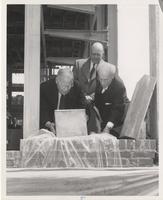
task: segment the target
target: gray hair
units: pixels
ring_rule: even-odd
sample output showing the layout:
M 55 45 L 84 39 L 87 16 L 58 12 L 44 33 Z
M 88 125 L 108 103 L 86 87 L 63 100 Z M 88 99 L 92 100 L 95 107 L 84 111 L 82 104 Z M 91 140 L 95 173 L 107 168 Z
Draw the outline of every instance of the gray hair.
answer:
M 72 79 L 73 82 L 74 78 L 73 73 L 70 68 L 62 68 L 60 69 L 59 70 L 57 76 L 58 77 L 60 78 L 65 77 L 70 77 L 68 78 Z
M 108 76 L 114 76 L 116 73 L 116 69 L 115 65 L 113 65 L 107 62 L 104 62 L 104 64 L 103 62 L 97 70 L 97 73 L 100 74 L 108 74 Z

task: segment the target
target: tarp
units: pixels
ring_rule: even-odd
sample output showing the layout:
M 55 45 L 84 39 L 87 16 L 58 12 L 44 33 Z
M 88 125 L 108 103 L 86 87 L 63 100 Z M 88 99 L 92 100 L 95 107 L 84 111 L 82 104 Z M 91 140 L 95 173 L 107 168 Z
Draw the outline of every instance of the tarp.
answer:
M 76 195 L 83 196 L 90 195 L 119 196 L 153 196 L 158 195 L 158 167 L 144 167 L 142 168 L 125 168 L 95 169 L 58 169 L 48 168 L 42 169 L 36 169 L 32 168 L 24 169 L 19 168 L 11 169 L 7 169 L 7 195 L 18 196 L 33 195 Z
M 38 132 L 38 134 L 30 137 L 21 141 L 21 167 L 40 167 L 38 168 L 47 167 L 60 167 L 65 168 L 72 167 L 74 168 L 79 167 L 83 168 L 98 167 L 98 168 L 103 167 L 121 167 L 121 161 L 118 142 L 117 138 L 107 133 L 97 134 L 93 134 L 86 136 L 79 136 L 58 138 L 54 136 L 54 134 L 44 129 L 43 129 Z

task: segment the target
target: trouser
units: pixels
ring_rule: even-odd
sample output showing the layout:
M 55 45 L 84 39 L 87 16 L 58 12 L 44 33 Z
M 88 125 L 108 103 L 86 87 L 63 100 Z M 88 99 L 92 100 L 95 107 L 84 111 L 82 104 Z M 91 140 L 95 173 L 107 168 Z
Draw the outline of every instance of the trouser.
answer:
M 95 108 L 94 106 L 90 106 L 89 111 L 89 119 L 87 124 L 88 130 L 88 134 L 90 134 L 90 132 L 100 133 L 101 131 L 101 122 L 99 114 Z

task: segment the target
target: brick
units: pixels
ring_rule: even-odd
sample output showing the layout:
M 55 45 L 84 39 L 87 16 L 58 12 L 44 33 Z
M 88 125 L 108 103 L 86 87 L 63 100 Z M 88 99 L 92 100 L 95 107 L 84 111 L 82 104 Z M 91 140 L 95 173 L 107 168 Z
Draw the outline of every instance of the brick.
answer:
M 120 139 L 119 142 L 119 149 L 122 150 L 126 150 L 131 149 L 129 150 L 135 149 L 135 140 L 129 139 Z
M 151 158 L 131 158 L 133 159 L 129 159 L 130 163 L 130 167 L 146 167 L 153 166 L 153 159 Z
M 128 150 L 124 151 L 120 151 L 121 158 L 130 158 L 132 156 L 132 152 L 130 151 L 126 151 Z
M 149 140 L 150 145 L 149 148 L 151 150 L 156 150 L 156 145 L 157 147 L 156 142 L 156 140 Z
M 137 158 L 141 157 L 145 157 L 144 158 L 146 157 L 153 158 L 155 157 L 155 151 L 135 151 L 132 153 L 132 157 L 139 157 Z
M 20 157 L 20 151 L 7 151 L 6 153 L 6 157 L 7 159 L 10 158 Z
M 146 139 L 148 140 L 139 140 L 135 141 L 135 148 L 139 150 L 155 150 L 156 148 L 156 140 L 152 140 Z
M 7 168 L 14 167 L 15 166 L 14 161 L 13 159 L 8 159 L 7 162 Z
M 20 167 L 20 157 L 21 159 L 20 155 L 21 155 L 20 151 L 7 151 L 6 153 L 7 167 Z
M 105 163 L 107 163 L 106 166 L 104 164 L 104 168 L 105 167 L 121 167 L 121 163 L 122 164 L 120 159 L 110 159 L 106 160 L 103 161 L 108 161 Z M 103 162 L 103 163 L 104 163 L 105 162 Z
M 151 158 L 140 158 L 138 162 L 139 162 L 138 165 L 140 167 L 153 166 L 153 159 Z
M 129 163 L 129 159 L 125 158 L 123 158 L 121 159 L 122 165 L 122 167 L 129 167 L 130 161 Z
M 128 139 L 127 142 L 127 149 L 131 150 L 135 149 L 135 140 Z
M 138 159 L 136 158 L 133 158 L 129 159 L 129 167 L 138 167 L 139 166 L 138 163 Z
M 120 139 L 119 142 L 119 148 L 120 150 L 124 150 L 127 149 L 127 140 L 125 139 Z

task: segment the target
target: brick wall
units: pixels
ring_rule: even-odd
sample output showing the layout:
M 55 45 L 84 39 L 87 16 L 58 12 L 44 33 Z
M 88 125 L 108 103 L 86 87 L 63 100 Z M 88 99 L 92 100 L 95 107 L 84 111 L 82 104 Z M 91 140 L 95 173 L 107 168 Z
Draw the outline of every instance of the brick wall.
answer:
M 154 160 L 156 152 L 156 140 L 132 140 L 122 139 L 120 140 L 119 141 L 119 147 L 122 160 L 122 163 L 123 167 L 142 167 L 153 166 L 154 164 Z
M 7 152 L 6 156 L 7 168 L 16 168 L 20 167 L 20 159 L 21 159 L 20 155 L 20 151 L 7 151 L 6 154 Z
M 146 167 L 153 166 L 154 164 L 154 160 L 156 152 L 156 140 L 136 140 L 138 141 L 126 139 L 122 139 L 120 140 L 119 141 L 119 149 L 121 157 L 123 167 Z M 7 151 L 7 166 L 8 168 L 13 167 L 20 167 L 20 162 L 21 156 L 20 151 Z M 103 160 L 103 165 L 104 167 L 119 167 L 119 164 L 116 166 L 116 162 L 120 162 L 113 159 L 112 159 L 110 155 L 113 154 L 113 155 L 117 153 L 118 152 L 108 152 L 108 158 L 110 158 L 106 160 L 106 152 L 104 156 L 102 152 L 101 153 L 101 157 Z M 85 153 L 79 150 L 79 152 L 78 152 L 82 159 L 83 156 L 93 161 L 94 154 L 88 155 Z M 61 163 L 61 167 L 65 167 L 63 163 Z M 60 161 L 59 159 L 58 162 Z

